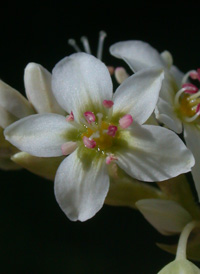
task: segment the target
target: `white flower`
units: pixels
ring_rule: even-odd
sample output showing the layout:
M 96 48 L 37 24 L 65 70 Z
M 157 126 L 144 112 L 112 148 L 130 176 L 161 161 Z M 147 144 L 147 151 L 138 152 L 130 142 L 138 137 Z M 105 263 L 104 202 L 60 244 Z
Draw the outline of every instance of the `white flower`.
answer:
M 8 127 L 5 131 L 6 139 L 20 149 L 36 156 L 43 157 L 50 157 L 70 154 L 61 164 L 58 169 L 55 180 L 55 193 L 58 203 L 69 219 L 84 221 L 92 217 L 102 207 L 109 188 L 108 165 L 114 162 L 132 177 L 144 181 L 160 181 L 189 171 L 194 163 L 193 156 L 176 134 L 164 128 L 156 126 L 142 125 L 152 113 L 158 100 L 159 92 L 163 78 L 163 73 L 161 69 L 157 68 L 146 69 L 128 78 L 116 91 L 113 96 L 111 78 L 107 68 L 101 61 L 92 56 L 85 53 L 76 53 L 63 59 L 55 66 L 52 76 L 52 86 L 55 97 L 61 106 L 70 114 L 66 117 L 56 114 L 33 115 L 16 122 Z
M 173 130 L 177 133 L 182 133 L 182 125 L 184 129 L 184 136 L 187 146 L 192 152 L 195 158 L 195 164 L 192 169 L 192 173 L 198 195 L 200 198 L 200 119 L 199 117 L 200 113 L 199 109 L 200 97 L 200 93 L 197 88 L 189 83 L 185 83 L 190 75 L 194 78 L 198 79 L 198 72 L 193 71 L 186 74 L 186 76 L 175 67 L 172 65 L 173 61 L 170 53 L 166 51 L 160 54 L 148 44 L 141 41 L 126 41 L 114 44 L 110 49 L 111 54 L 126 61 L 134 72 L 149 67 L 157 65 L 163 67 L 165 74 L 165 78 L 163 82 L 155 114 L 157 119 L 165 124 L 169 128 Z
M 51 74 L 45 68 L 38 64 L 34 63 L 29 63 L 25 69 L 24 78 L 25 90 L 28 100 L 19 93 L 19 92 L 0 80 L 0 136 L 1 140 L 0 149 L 0 167 L 4 169 L 16 169 L 21 167 L 14 163 L 19 162 L 23 167 L 22 159 L 17 152 L 19 151 L 6 141 L 2 133 L 3 129 L 17 120 L 35 113 L 46 113 L 53 112 L 61 114 L 65 114 L 54 98 L 51 88 Z M 10 160 L 11 156 L 14 162 Z M 31 168 L 30 158 L 29 163 Z M 26 161 L 27 163 L 27 154 L 26 156 Z

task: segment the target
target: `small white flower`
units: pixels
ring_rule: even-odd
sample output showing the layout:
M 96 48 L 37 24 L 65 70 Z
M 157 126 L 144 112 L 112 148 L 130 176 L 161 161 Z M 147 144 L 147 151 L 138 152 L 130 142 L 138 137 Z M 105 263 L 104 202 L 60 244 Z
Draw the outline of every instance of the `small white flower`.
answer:
M 110 49 L 111 54 L 126 61 L 127 63 L 134 72 L 149 67 L 157 65 L 163 67 L 165 74 L 158 102 L 155 113 L 158 120 L 177 133 L 181 133 L 184 127 L 184 136 L 187 146 L 192 152 L 195 158 L 195 164 L 192 169 L 192 173 L 198 195 L 200 199 L 200 118 L 200 91 L 193 85 L 186 83 L 189 75 L 194 79 L 200 80 L 198 71 L 191 71 L 185 75 L 172 65 L 173 61 L 170 53 L 166 51 L 160 54 L 159 54 L 157 50 L 153 48 L 148 44 L 141 41 L 126 41 L 114 44 Z
M 152 68 L 144 70 L 128 78 L 116 91 L 113 96 L 111 78 L 107 68 L 101 61 L 92 56 L 85 53 L 76 53 L 63 59 L 55 66 L 52 76 L 52 86 L 55 97 L 64 110 L 70 114 L 66 117 L 56 114 L 33 115 L 16 122 L 5 130 L 5 136 L 10 142 L 20 149 L 36 156 L 43 157 L 50 157 L 70 154 L 61 164 L 58 169 L 55 180 L 55 193 L 58 203 L 69 219 L 84 221 L 92 217 L 102 207 L 109 188 L 108 164 L 114 162 L 131 176 L 143 181 L 159 181 L 167 179 L 190 170 L 194 163 L 193 156 L 180 139 L 171 131 L 158 126 L 142 125 L 152 113 L 157 102 L 163 78 L 163 71 L 159 68 Z
M 25 67 L 24 78 L 25 90 L 28 100 L 19 93 L 19 92 L 0 80 L 0 137 L 1 141 L 0 148 L 0 168 L 9 170 L 10 169 L 16 169 L 21 167 L 14 163 L 19 161 L 22 167 L 23 166 L 22 159 L 23 158 L 14 156 L 19 151 L 6 141 L 2 133 L 3 129 L 14 122 L 24 117 L 31 115 L 35 113 L 47 113 L 51 112 L 54 113 L 65 114 L 54 98 L 51 88 L 51 73 L 46 70 L 45 68 L 38 64 L 34 63 L 30 63 Z M 14 162 L 10 159 L 13 155 Z M 30 158 L 29 163 L 31 168 Z M 27 162 L 27 156 L 26 158 L 26 164 Z

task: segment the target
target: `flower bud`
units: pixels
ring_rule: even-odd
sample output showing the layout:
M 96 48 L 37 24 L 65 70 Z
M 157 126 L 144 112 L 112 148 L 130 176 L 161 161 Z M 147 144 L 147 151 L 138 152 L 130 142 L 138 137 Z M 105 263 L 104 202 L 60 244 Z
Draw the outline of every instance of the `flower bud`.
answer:
M 176 274 L 200 274 L 200 269 L 195 265 L 191 262 L 185 259 L 177 259 L 165 266 L 158 274 L 167 274 L 171 273 Z

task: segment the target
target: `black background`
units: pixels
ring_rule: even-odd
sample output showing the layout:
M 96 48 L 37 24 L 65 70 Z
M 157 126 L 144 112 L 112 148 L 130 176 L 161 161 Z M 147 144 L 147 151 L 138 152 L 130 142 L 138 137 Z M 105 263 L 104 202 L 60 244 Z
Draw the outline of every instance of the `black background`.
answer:
M 174 259 L 173 256 L 157 248 L 154 242 L 171 242 L 172 240 L 157 233 L 144 219 L 139 212 L 126 208 L 105 206 L 95 217 L 84 223 L 69 221 L 60 209 L 54 198 L 53 183 L 23 170 L 16 172 L 0 172 L 0 191 L 0 273 L 47 273 L 70 274 L 135 273 L 139 274 L 156 273 L 165 265 Z M 58 1 L 31 3 L 30 1 L 22 5 L 10 3 L 6 6 L 1 7 L 0 23 L 1 27 L 0 58 L 0 78 L 24 94 L 23 77 L 24 67 L 30 62 L 40 63 L 50 71 L 57 62 L 65 56 L 74 52 L 67 42 L 68 38 L 74 38 L 79 42 L 82 35 L 87 35 L 95 54 L 99 30 L 105 30 L 108 35 L 106 40 L 103 60 L 109 65 L 117 65 L 121 63 L 110 55 L 108 49 L 110 45 L 118 41 L 134 39 L 139 39 L 149 43 L 160 51 L 168 50 L 174 55 L 174 63 L 184 72 L 199 67 L 199 20 L 197 4 L 183 5 L 175 1 L 171 4 L 166 2 L 159 5 L 132 2 L 133 6 L 123 1 L 104 4 L 100 2 L 94 2 L 89 5 L 83 4 Z

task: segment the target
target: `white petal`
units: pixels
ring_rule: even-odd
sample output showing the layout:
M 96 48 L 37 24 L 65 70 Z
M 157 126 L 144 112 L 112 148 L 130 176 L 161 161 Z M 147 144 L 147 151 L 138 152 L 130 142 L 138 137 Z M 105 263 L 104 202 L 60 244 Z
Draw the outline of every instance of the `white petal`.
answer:
M 97 159 L 80 158 L 78 149 L 74 152 L 63 161 L 58 169 L 55 180 L 55 194 L 57 201 L 61 208 L 70 220 L 75 221 L 79 220 L 81 221 L 85 221 L 94 216 L 102 207 L 109 188 L 109 177 L 107 173 L 105 161 L 103 163 L 101 158 Z
M 156 118 L 170 129 L 174 131 L 179 134 L 180 133 L 182 132 L 182 123 L 179 118 L 178 118 L 176 113 L 174 110 L 173 106 L 172 106 L 165 101 L 163 99 L 159 98 L 155 111 Z
M 133 40 L 134 41 L 129 41 L 119 42 L 115 44 L 110 47 L 110 53 L 116 57 L 122 59 L 126 62 L 127 62 L 133 71 L 138 71 L 145 68 L 153 66 L 158 66 L 165 67 L 165 63 L 161 57 L 157 50 L 152 47 L 147 43 L 141 41 Z
M 99 112 L 103 111 L 103 106 L 102 104 L 103 100 L 112 100 L 112 83 L 110 75 L 106 66 L 102 62 L 91 55 L 83 53 L 76 53 L 72 55 L 63 59 L 57 64 L 53 70 L 52 79 L 52 84 L 54 95 L 61 106 L 69 113 L 73 111 L 75 118 L 82 118 L 85 111 L 95 111 Z
M 168 71 L 165 71 L 165 77 L 162 83 L 162 87 L 160 93 L 160 98 L 161 98 L 167 102 L 171 105 L 173 106 L 174 105 L 174 101 L 175 95 L 178 90 L 178 88 L 176 84 L 175 80 L 172 76 Z
M 184 136 L 186 143 L 186 144 L 193 154 L 195 159 L 195 164 L 193 168 L 192 169 L 192 174 L 197 192 L 197 193 L 200 200 L 200 128 L 199 128 L 194 125 L 190 124 L 184 124 Z
M 159 93 L 164 75 L 162 69 L 157 68 L 151 68 L 145 69 L 133 75 L 124 81 L 119 87 L 116 91 L 114 95 L 114 104 L 113 108 L 114 116 L 116 113 L 129 114 L 133 116 L 133 120 L 141 124 L 145 122 L 149 117 L 152 113 L 155 108 L 159 95 Z
M 160 55 L 163 60 L 164 61 L 167 68 L 170 69 L 173 63 L 173 58 L 170 52 L 167 51 L 163 51 Z
M 61 145 L 67 141 L 67 131 L 73 127 L 66 121 L 65 117 L 57 114 L 36 114 L 22 119 L 12 124 L 4 130 L 4 134 L 7 140 L 12 144 L 22 151 L 24 151 L 34 156 L 43 157 L 53 157 L 62 155 Z
M 176 82 L 178 89 L 180 89 L 182 84 L 182 80 L 184 76 L 184 73 L 179 70 L 176 66 L 172 66 L 170 70 L 170 72 L 173 76 Z
M 34 63 L 30 63 L 26 66 L 25 70 L 24 79 L 26 94 L 29 100 L 33 105 L 36 111 L 41 114 L 44 113 L 54 113 L 62 114 L 66 113 L 62 109 L 58 104 L 53 95 L 51 87 L 51 77 L 52 79 L 51 73 L 46 70 L 45 68 L 38 64 Z
M 157 126 L 146 125 L 140 126 L 133 123 L 133 125 L 130 131 L 121 131 L 120 136 L 124 141 L 124 145 L 119 151 L 115 153 L 118 159 L 117 164 L 131 176 L 142 181 L 162 181 L 179 175 L 179 174 L 188 172 L 194 164 L 194 159 L 190 151 L 186 147 L 179 137 L 175 133 L 170 130 Z
M 16 120 L 35 113 L 31 105 L 19 92 L 0 80 L 0 126 L 4 128 Z
M 136 201 L 136 205 L 140 211 L 148 221 L 152 225 L 161 233 L 165 235 L 175 234 L 176 233 L 180 233 L 183 229 L 187 223 L 189 223 L 192 219 L 191 215 L 182 207 L 177 203 L 174 201 L 169 200 L 149 199 L 144 199 L 137 202 Z

